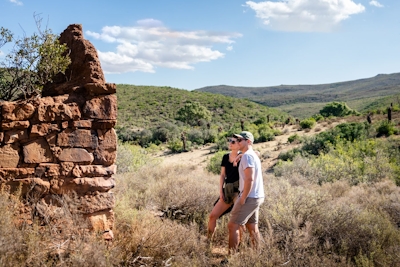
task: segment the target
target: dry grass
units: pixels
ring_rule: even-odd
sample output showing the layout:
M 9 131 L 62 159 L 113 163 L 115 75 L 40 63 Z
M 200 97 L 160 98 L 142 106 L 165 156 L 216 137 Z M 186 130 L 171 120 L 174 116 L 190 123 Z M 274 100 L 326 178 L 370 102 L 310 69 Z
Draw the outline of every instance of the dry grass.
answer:
M 264 174 L 266 198 L 260 210 L 260 229 L 263 241 L 259 251 L 250 250 L 246 233 L 238 254 L 227 256 L 227 224 L 229 216 L 220 218 L 212 247 L 206 241 L 206 227 L 209 213 L 218 195 L 218 175 L 209 174 L 198 168 L 189 166 L 143 166 L 136 171 L 117 175 L 117 186 L 114 191 L 116 197 L 114 241 L 106 244 L 99 236 L 85 232 L 83 220 L 74 217 L 74 224 L 63 223 L 60 229 L 61 218 L 47 220 L 47 225 L 41 225 L 39 219 L 34 219 L 31 225 L 16 226 L 14 218 L 18 203 L 17 198 L 4 192 L 0 193 L 0 211 L 3 215 L 0 220 L 0 266 L 220 266 L 219 262 L 226 257 L 228 266 L 400 266 L 400 189 L 392 181 L 385 179 L 375 183 L 352 186 L 344 180 L 318 185 L 318 169 L 310 165 L 306 159 L 297 158 L 292 165 L 281 168 L 279 177 Z M 71 209 L 68 199 L 62 199 L 66 211 Z M 69 219 L 71 212 L 64 212 L 65 220 Z

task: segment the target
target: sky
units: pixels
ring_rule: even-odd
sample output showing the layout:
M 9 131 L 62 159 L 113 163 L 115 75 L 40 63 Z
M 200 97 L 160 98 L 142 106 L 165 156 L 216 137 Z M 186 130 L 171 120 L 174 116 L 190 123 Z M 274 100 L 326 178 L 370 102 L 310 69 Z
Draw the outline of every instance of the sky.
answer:
M 377 75 L 400 72 L 400 0 L 278 0 L 262 1 L 228 0 L 73 0 L 66 1 L 52 0 L 0 0 L 0 26 L 11 30 L 16 36 L 31 35 L 36 29 L 34 14 L 38 14 L 43 19 L 42 23 L 58 35 L 71 24 L 82 24 L 84 36 L 96 47 L 107 82 L 137 85 L 162 86 L 191 90 L 217 85 L 260 87 L 264 86 L 332 83 L 372 77 Z M 9 47 L 4 45 L 0 50 L 0 62 L 4 59 Z

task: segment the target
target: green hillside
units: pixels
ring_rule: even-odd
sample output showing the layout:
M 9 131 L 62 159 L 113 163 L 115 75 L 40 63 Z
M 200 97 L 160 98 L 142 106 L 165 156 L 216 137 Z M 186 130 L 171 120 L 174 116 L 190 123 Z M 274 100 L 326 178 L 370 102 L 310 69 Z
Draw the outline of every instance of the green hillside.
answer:
M 188 140 L 200 144 L 211 142 L 215 142 L 218 138 L 231 132 L 240 129 L 242 120 L 247 128 L 255 131 L 255 135 L 261 140 L 267 139 L 274 134 L 272 127 L 275 121 L 284 122 L 291 116 L 286 113 L 245 99 L 239 99 L 211 93 L 190 91 L 168 87 L 142 86 L 117 84 L 118 108 L 118 122 L 116 128 L 119 138 L 124 141 L 132 141 L 144 146 L 154 143 L 167 142 L 180 140 L 181 133 L 186 133 Z M 178 111 L 188 103 L 198 103 L 211 115 L 209 119 L 200 119 L 191 124 L 178 120 Z M 268 124 L 268 116 L 271 124 Z M 265 125 L 260 128 L 261 124 Z
M 282 121 L 288 117 L 287 113 L 280 111 L 276 109 L 267 107 L 245 99 L 238 99 L 217 94 L 202 92 L 190 91 L 168 87 L 141 86 L 122 84 L 117 84 L 118 110 L 118 127 L 127 126 L 141 129 L 164 122 L 169 122 L 176 123 L 177 111 L 188 102 L 198 102 L 212 112 L 212 119 L 210 123 L 216 125 L 225 127 L 236 123 L 240 123 L 240 119 L 251 122 L 269 115 L 273 120 Z
M 350 107 L 359 111 L 364 111 L 369 109 L 379 103 L 384 103 L 388 99 L 392 101 L 397 101 L 396 95 L 400 92 L 400 73 L 392 74 L 380 74 L 374 77 L 365 79 L 327 84 L 311 85 L 285 85 L 265 87 L 239 87 L 222 85 L 216 86 L 210 86 L 194 90 L 197 91 L 214 93 L 239 98 L 246 98 L 267 106 L 277 108 L 290 114 L 296 117 L 303 118 L 310 116 L 318 112 L 325 104 L 335 101 L 346 102 Z

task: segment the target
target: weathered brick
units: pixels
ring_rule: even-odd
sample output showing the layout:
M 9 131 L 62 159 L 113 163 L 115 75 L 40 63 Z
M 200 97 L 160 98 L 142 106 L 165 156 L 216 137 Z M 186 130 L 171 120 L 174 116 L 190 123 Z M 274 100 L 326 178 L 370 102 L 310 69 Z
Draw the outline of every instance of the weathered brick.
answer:
M 115 94 L 110 95 L 100 96 L 87 101 L 86 102 L 83 109 L 83 113 L 85 118 L 93 119 L 108 120 L 116 120 L 117 118 L 117 98 Z
M 75 166 L 72 171 L 72 175 L 75 177 L 85 177 L 106 176 L 110 176 L 116 173 L 116 165 L 112 165 L 107 167 L 106 166 L 98 165 L 75 165 Z
M 96 148 L 98 145 L 98 138 L 93 134 L 92 134 L 91 130 L 81 129 L 71 130 L 73 129 L 67 129 L 59 134 L 58 133 L 57 141 L 57 145 L 63 147 L 79 147 Z
M 35 112 L 35 108 L 32 104 L 24 102 L 20 101 L 22 102 L 3 102 L 1 105 L 1 115 L 3 120 L 8 121 L 22 121 L 27 120 L 31 118 Z
M 53 160 L 53 156 L 49 146 L 47 142 L 44 138 L 40 138 L 26 144 L 23 146 L 23 150 L 24 162 L 27 163 L 33 163 L 52 162 Z
M 25 129 L 29 128 L 30 124 L 30 122 L 28 121 L 13 121 L 11 122 L 4 122 L 1 124 L 2 130 L 8 130 L 15 129 L 13 130 L 20 129 Z
M 0 178 L 1 178 L 7 181 L 12 181 L 15 179 L 21 178 L 25 178 L 34 177 L 35 175 L 35 168 L 0 168 Z
M 3 168 L 12 168 L 17 167 L 20 159 L 19 152 L 19 147 L 15 145 L 7 145 L 0 147 L 0 167 Z
M 68 162 L 85 163 L 92 163 L 94 159 L 93 154 L 82 148 L 67 148 L 62 150 L 59 156 L 59 160 L 62 161 Z
M 9 130 L 11 131 L 6 131 L 4 134 L 4 142 L 5 144 L 9 144 L 26 140 L 28 139 L 28 135 L 27 130 Z

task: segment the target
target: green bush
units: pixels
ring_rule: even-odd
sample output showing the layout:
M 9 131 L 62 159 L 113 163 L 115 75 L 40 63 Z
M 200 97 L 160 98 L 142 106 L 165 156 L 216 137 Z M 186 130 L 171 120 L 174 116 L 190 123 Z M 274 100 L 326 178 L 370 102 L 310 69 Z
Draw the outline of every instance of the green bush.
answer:
M 191 129 L 187 134 L 187 139 L 193 143 L 195 143 L 199 145 L 203 145 L 205 143 L 203 133 L 201 130 L 197 129 Z
M 296 134 L 292 135 L 288 137 L 288 142 L 291 143 L 295 142 L 300 141 L 300 136 Z
M 394 134 L 397 132 L 395 126 L 393 122 L 383 121 L 379 124 L 379 125 L 376 130 L 377 132 L 377 137 L 385 136 L 389 136 Z
M 117 160 L 116 158 L 117 172 L 120 173 L 125 173 L 132 172 L 145 165 L 152 165 L 158 163 L 158 161 L 152 157 L 148 155 L 148 151 L 147 151 L 139 146 L 131 144 L 126 142 L 124 143 L 119 140 L 117 148 Z M 150 147 L 154 148 L 154 144 Z
M 302 120 L 300 123 L 301 128 L 304 129 L 311 129 L 315 126 L 316 122 L 314 118 L 310 118 L 308 119 Z
M 206 167 L 206 170 L 211 173 L 216 174 L 220 174 L 221 170 L 221 165 L 222 159 L 224 154 L 229 153 L 226 151 L 218 151 L 209 161 Z
M 324 117 L 329 117 L 333 116 L 338 117 L 342 117 L 355 113 L 355 111 L 354 111 L 348 107 L 346 103 L 342 102 L 333 102 L 326 105 L 326 106 L 321 109 L 319 113 Z

